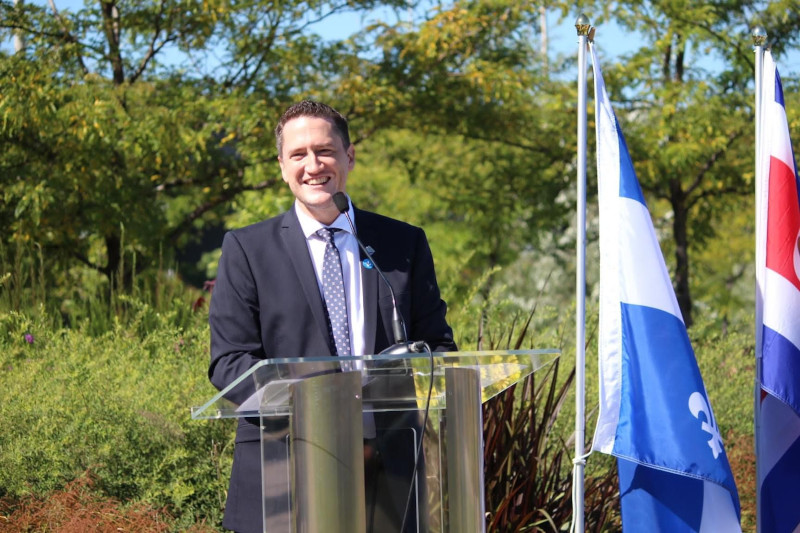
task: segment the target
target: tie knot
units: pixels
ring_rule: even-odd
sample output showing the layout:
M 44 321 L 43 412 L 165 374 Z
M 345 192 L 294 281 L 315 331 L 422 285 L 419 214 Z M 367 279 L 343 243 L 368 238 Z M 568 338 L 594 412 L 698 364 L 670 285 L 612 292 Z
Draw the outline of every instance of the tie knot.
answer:
M 340 228 L 327 227 L 323 227 L 316 232 L 317 235 L 324 240 L 327 244 L 333 244 L 333 238 L 335 232 L 340 231 Z

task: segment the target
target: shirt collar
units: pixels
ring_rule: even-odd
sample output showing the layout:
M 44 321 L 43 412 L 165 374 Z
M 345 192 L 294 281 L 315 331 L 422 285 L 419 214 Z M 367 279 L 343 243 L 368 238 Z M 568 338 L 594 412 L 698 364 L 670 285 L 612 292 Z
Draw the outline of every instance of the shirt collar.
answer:
M 334 222 L 326 226 L 307 214 L 303 210 L 299 208 L 297 199 L 294 203 L 294 209 L 300 224 L 304 236 L 308 239 L 315 235 L 318 230 L 324 227 L 334 227 L 351 234 L 351 228 L 344 214 L 340 214 Z M 353 205 L 348 196 L 348 213 L 355 227 L 356 224 Z

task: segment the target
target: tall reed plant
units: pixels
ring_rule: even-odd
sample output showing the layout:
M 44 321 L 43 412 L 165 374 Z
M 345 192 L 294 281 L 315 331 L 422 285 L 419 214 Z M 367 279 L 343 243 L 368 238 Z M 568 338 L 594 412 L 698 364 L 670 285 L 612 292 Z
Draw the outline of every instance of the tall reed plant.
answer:
M 525 310 L 516 301 L 500 296 L 504 288 L 498 287 L 493 291 L 481 291 L 476 287 L 464 301 L 454 301 L 448 318 L 454 327 L 460 350 L 507 350 L 553 348 L 561 350 L 563 354 L 552 365 L 539 371 L 487 402 L 483 407 L 486 520 L 487 532 L 560 532 L 569 530 L 574 513 L 572 466 L 574 436 L 574 388 L 575 368 L 574 349 L 564 341 L 572 332 L 573 310 L 536 306 L 547 286 L 546 280 L 531 307 Z M 584 478 L 585 532 L 608 532 L 620 530 L 619 490 L 615 464 L 605 456 L 594 456 Z M 587 347 L 594 342 L 594 329 L 589 329 L 587 337 Z

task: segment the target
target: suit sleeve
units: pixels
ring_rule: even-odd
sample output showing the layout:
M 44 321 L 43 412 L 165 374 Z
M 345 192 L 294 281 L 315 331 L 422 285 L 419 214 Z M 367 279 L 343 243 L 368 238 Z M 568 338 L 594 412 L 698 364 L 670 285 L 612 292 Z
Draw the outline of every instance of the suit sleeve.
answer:
M 211 360 L 209 370 L 209 378 L 213 385 L 221 390 L 228 386 L 251 367 L 264 358 L 260 327 L 258 298 L 253 273 L 246 254 L 235 234 L 228 231 L 223 241 L 217 276 L 211 299 L 209 318 L 211 341 Z M 240 405 L 254 390 L 254 386 L 249 382 L 228 395 L 228 399 Z
M 432 254 L 424 231 L 419 228 L 415 245 L 414 262 L 412 266 L 412 292 L 410 329 L 408 336 L 410 340 L 423 340 L 428 343 L 432 350 L 438 352 L 456 351 L 457 347 L 453 338 L 453 332 L 446 320 L 447 305 L 441 298 L 440 292 L 437 282 Z

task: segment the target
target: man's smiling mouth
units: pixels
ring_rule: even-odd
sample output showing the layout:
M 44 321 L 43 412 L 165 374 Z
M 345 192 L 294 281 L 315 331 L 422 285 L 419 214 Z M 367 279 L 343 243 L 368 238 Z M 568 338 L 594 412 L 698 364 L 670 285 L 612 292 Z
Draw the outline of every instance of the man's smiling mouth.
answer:
M 328 177 L 320 177 L 318 178 L 313 178 L 306 180 L 305 184 L 310 185 L 322 185 L 328 182 L 332 178 Z

